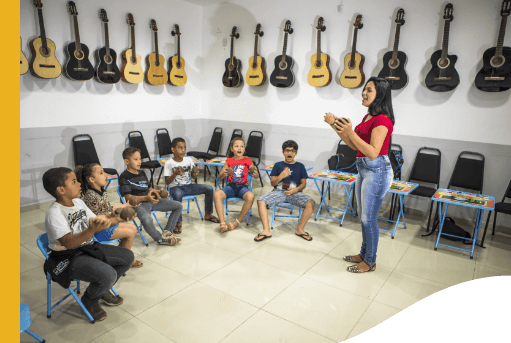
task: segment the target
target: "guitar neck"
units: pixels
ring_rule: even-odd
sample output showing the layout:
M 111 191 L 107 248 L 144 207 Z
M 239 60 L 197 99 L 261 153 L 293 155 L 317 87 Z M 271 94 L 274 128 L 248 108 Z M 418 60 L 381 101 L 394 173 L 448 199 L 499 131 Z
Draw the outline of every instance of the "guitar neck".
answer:
M 284 37 L 284 41 L 282 57 L 282 62 L 284 62 L 286 58 L 287 48 L 288 32 L 286 32 Z
M 110 51 L 109 38 L 108 23 L 106 22 L 104 23 L 105 35 L 105 44 L 106 54 L 109 58 L 110 56 Z
M 352 48 L 351 59 L 351 63 L 352 65 L 355 61 L 356 45 L 357 42 L 358 28 L 355 28 L 354 31 L 354 35 Z
M 178 35 L 177 40 L 177 51 L 178 59 L 178 63 L 179 67 L 181 65 L 180 50 L 180 35 Z
M 45 32 L 44 21 L 43 17 L 42 8 L 38 8 L 38 15 L 40 30 L 40 35 L 42 43 L 42 47 L 46 50 L 47 49 L 46 36 Z
M 160 65 L 159 56 L 158 38 L 158 34 L 157 31 L 154 31 L 155 46 L 156 64 L 158 66 Z
M 504 40 L 505 31 L 507 22 L 507 19 L 508 15 L 503 15 L 501 21 L 498 40 L 497 45 L 496 51 L 496 55 L 502 55 L 503 46 Z
M 400 29 L 401 25 L 399 24 L 397 24 L 396 28 L 394 45 L 392 57 L 392 60 L 396 60 L 397 58 L 399 41 L 400 33 Z
M 255 68 L 257 65 L 257 51 L 258 39 L 259 37 L 256 33 L 255 38 L 254 53 L 253 64 Z
M 233 64 L 233 45 L 234 37 L 231 37 L 231 46 L 230 57 L 230 61 L 231 59 L 230 63 Z
M 135 62 L 136 60 L 136 53 L 135 36 L 135 30 L 134 26 L 131 26 L 131 36 L 132 48 L 131 46 L 132 52 L 132 58 Z
M 441 58 L 445 59 L 447 57 L 448 51 L 449 35 L 450 23 L 451 22 L 446 20 L 445 22 L 444 31 L 443 41 L 442 48 L 442 53 Z
M 73 15 L 74 28 L 75 36 L 75 44 L 77 52 L 82 50 L 81 47 L 79 30 L 78 21 L 77 15 Z
M 317 38 L 317 62 L 319 63 L 321 60 L 321 31 L 322 30 L 318 29 Z

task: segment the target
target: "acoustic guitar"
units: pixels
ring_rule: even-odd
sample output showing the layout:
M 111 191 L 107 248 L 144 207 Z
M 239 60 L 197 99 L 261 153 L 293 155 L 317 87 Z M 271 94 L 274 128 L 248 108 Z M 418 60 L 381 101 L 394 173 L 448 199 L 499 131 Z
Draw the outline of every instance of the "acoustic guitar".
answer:
M 121 76 L 120 71 L 117 65 L 117 55 L 115 50 L 111 49 L 109 43 L 109 37 L 108 24 L 109 20 L 106 11 L 103 9 L 101 9 L 99 15 L 102 22 L 104 26 L 105 38 L 105 45 L 102 49 L 96 50 L 96 59 L 98 62 L 95 72 L 95 79 L 101 83 L 112 84 L 119 82 Z
M 442 49 L 433 53 L 430 60 L 432 67 L 426 77 L 425 81 L 426 85 L 430 90 L 438 92 L 445 92 L 450 91 L 456 88 L 460 82 L 459 75 L 455 68 L 455 64 L 457 60 L 457 55 L 448 55 L 448 47 L 450 23 L 453 19 L 453 5 L 449 3 L 445 6 L 443 18 L 445 22 L 444 27 L 444 31 Z
M 150 27 L 153 32 L 155 44 L 155 52 L 149 55 L 148 60 L 149 66 L 147 72 L 147 79 L 150 84 L 155 85 L 165 85 L 168 81 L 168 75 L 166 70 L 164 66 L 165 62 L 163 55 L 159 54 L 158 41 L 158 30 L 156 22 L 153 18 L 150 22 Z
M 408 77 L 404 68 L 407 61 L 407 57 L 405 53 L 401 51 L 398 51 L 398 47 L 401 27 L 405 23 L 404 16 L 404 11 L 401 7 L 398 11 L 395 22 L 396 22 L 396 30 L 393 51 L 386 52 L 383 58 L 383 67 L 378 76 L 378 77 L 386 79 L 390 85 L 392 90 L 396 90 L 404 88 L 408 82 Z
M 475 81 L 475 85 L 479 90 L 489 92 L 499 92 L 507 90 L 511 88 L 511 47 L 503 47 L 507 19 L 511 11 L 511 0 L 504 0 L 502 4 L 501 13 L 501 22 L 498 39 L 497 47 L 493 47 L 486 50 L 483 55 L 483 66 L 476 76 Z
M 281 88 L 286 88 L 290 87 L 295 83 L 295 77 L 292 69 L 294 62 L 292 57 L 286 54 L 287 48 L 288 34 L 292 34 L 294 30 L 291 26 L 291 21 L 287 20 L 285 24 L 284 33 L 285 31 L 284 37 L 283 50 L 282 55 L 277 56 L 274 61 L 275 67 L 270 77 L 270 82 L 273 86 Z
M 32 40 L 29 45 L 32 53 L 32 56 L 29 65 L 30 70 L 33 75 L 40 78 L 49 79 L 58 78 L 61 74 L 61 66 L 55 55 L 56 48 L 54 42 L 46 37 L 42 9 L 43 5 L 41 0 L 33 0 L 33 4 L 37 8 L 40 32 L 40 36 Z
M 87 46 L 81 43 L 80 38 L 78 22 L 78 12 L 75 3 L 72 1 L 68 1 L 68 9 L 70 14 L 73 18 L 75 41 L 68 44 L 66 50 L 68 59 L 64 69 L 66 74 L 71 80 L 82 81 L 90 80 L 94 75 L 95 71 L 89 59 L 89 50 Z
M 261 29 L 261 24 L 257 24 L 256 28 L 255 37 L 254 52 L 254 56 L 249 58 L 249 67 L 247 71 L 246 77 L 246 81 L 248 85 L 253 86 L 259 86 L 264 84 L 266 80 L 266 76 L 265 59 L 257 54 L 258 38 L 263 36 L 264 32 Z
M 25 74 L 28 70 L 29 66 L 28 65 L 28 61 L 25 56 L 22 49 L 22 40 L 20 36 L 20 75 L 21 75 Z
M 234 56 L 233 51 L 234 42 L 234 38 L 238 39 L 240 35 L 236 32 L 238 27 L 234 26 L 232 30 L 231 36 L 231 42 L 230 57 L 225 62 L 225 71 L 222 78 L 223 85 L 226 87 L 237 87 L 241 85 L 243 81 L 242 78 L 242 74 L 240 73 L 241 65 L 241 61 Z
M 355 28 L 353 37 L 352 52 L 347 54 L 345 57 L 344 62 L 345 67 L 343 73 L 341 74 L 340 81 L 341 86 L 352 89 L 353 88 L 358 88 L 364 85 L 365 80 L 365 76 L 363 70 L 363 66 L 365 61 L 365 57 L 361 54 L 356 51 L 357 37 L 359 28 L 361 30 L 363 26 L 362 19 L 362 15 L 358 14 L 356 18 L 354 25 Z
M 332 74 L 329 68 L 329 63 L 330 57 L 326 54 L 321 52 L 321 32 L 325 32 L 327 26 L 323 25 L 324 19 L 320 17 L 316 28 L 317 30 L 317 53 L 311 57 L 311 66 L 310 70 L 308 74 L 308 82 L 311 86 L 316 87 L 320 87 L 329 85 L 332 79 Z
M 178 24 L 175 24 L 174 30 L 170 32 L 172 36 L 177 36 L 177 54 L 170 58 L 169 61 L 170 68 L 169 71 L 169 81 L 172 85 L 177 86 L 184 86 L 187 81 L 187 76 L 185 70 L 185 60 L 181 57 L 180 50 L 180 38 L 181 34 L 180 29 Z
M 140 83 L 144 80 L 144 74 L 143 70 L 141 66 L 141 56 L 136 54 L 135 35 L 135 24 L 133 16 L 130 12 L 127 15 L 127 22 L 130 28 L 131 32 L 131 36 L 132 48 L 125 50 L 122 54 L 121 79 L 126 82 L 135 84 Z

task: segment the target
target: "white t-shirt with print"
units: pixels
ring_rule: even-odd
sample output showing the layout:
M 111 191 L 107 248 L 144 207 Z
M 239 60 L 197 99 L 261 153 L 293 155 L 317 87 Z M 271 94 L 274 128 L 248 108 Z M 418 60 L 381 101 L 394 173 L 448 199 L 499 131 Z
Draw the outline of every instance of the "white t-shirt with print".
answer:
M 183 157 L 183 162 L 175 162 L 172 158 L 168 160 L 165 164 L 165 170 L 164 175 L 167 177 L 172 176 L 175 171 L 177 167 L 182 167 L 184 171 L 182 175 L 177 175 L 173 182 L 169 186 L 170 188 L 178 186 L 182 186 L 184 185 L 191 184 L 191 171 L 194 166 L 193 158 L 188 157 Z
M 60 245 L 59 239 L 69 233 L 75 235 L 87 229 L 89 225 L 89 219 L 97 217 L 85 204 L 82 200 L 77 198 L 72 200 L 74 205 L 73 207 L 67 207 L 55 202 L 50 206 L 46 213 L 45 222 L 45 229 L 48 235 L 49 247 L 50 249 L 54 250 L 56 245 Z M 92 235 L 88 240 L 80 245 L 92 244 L 93 240 Z

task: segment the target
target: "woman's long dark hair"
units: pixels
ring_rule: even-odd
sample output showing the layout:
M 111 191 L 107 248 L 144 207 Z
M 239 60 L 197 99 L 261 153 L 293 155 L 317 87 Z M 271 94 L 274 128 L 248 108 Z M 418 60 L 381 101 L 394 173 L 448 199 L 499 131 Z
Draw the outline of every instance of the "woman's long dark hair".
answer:
M 367 81 L 363 89 L 364 91 L 366 88 L 368 83 L 372 81 L 375 85 L 376 97 L 369 107 L 369 113 L 372 115 L 376 115 L 383 114 L 389 117 L 393 125 L 395 124 L 395 119 L 392 106 L 391 88 L 389 84 L 385 79 L 376 77 L 370 77 Z

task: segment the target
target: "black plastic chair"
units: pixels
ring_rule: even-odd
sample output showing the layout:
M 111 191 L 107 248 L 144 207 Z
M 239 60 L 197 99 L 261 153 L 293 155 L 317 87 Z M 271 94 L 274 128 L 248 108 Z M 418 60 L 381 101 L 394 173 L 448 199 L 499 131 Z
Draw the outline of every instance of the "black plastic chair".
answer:
M 459 155 L 452 175 L 447 188 L 456 187 L 470 189 L 482 193 L 483 189 L 484 169 L 485 159 L 483 154 L 475 152 L 463 151 Z M 463 158 L 462 155 L 471 155 L 481 157 L 481 160 L 470 158 Z
M 158 153 L 159 157 L 163 157 L 163 156 L 172 154 L 171 145 L 171 139 L 168 130 L 165 128 L 160 128 L 156 130 L 156 136 L 158 148 Z M 157 184 L 159 183 L 161 176 L 163 172 L 164 168 L 162 168 L 159 175 L 157 182 Z
M 495 204 L 495 210 L 493 211 L 495 214 L 494 218 L 492 235 L 496 234 L 495 233 L 495 229 L 497 217 L 498 212 L 506 214 L 511 215 L 511 203 L 505 203 L 505 199 L 507 198 L 511 198 L 511 180 L 504 195 L 501 202 Z M 483 236 L 483 241 L 481 242 L 481 246 L 483 246 L 484 242 L 484 237 L 485 237 L 488 226 L 491 216 L 492 212 L 490 210 L 488 217 L 485 227 L 485 230 Z
M 151 160 L 142 134 L 140 131 L 131 131 L 128 135 L 129 146 L 137 148 L 141 150 L 141 156 L 142 160 L 147 158 L 148 160 L 141 163 L 141 168 L 150 170 L 151 177 L 150 178 L 151 187 L 154 188 L 153 182 L 153 178 L 154 172 L 157 168 L 162 168 L 158 160 Z
M 358 174 L 356 163 L 356 158 L 357 150 L 353 150 L 352 148 L 347 145 L 342 143 L 342 138 L 337 145 L 336 155 L 331 156 L 327 162 L 329 170 L 338 170 L 349 173 Z M 323 180 L 322 185 L 322 193 L 324 190 L 324 186 L 325 182 Z M 330 187 L 328 193 L 328 198 L 330 201 Z M 353 191 L 352 202 L 354 198 L 354 193 Z
M 434 187 L 419 186 L 409 194 L 421 197 L 426 197 L 430 199 L 436 192 L 440 185 L 441 161 L 441 152 L 439 149 L 428 147 L 421 147 L 418 151 L 408 181 L 419 181 L 437 185 Z M 433 201 L 431 199 L 427 228 L 427 232 L 429 232 L 431 218 L 433 205 Z M 427 150 L 436 152 L 437 154 L 422 153 Z M 438 203 L 435 214 L 435 218 L 438 211 Z
M 205 161 L 213 158 L 218 156 L 221 142 L 222 138 L 222 132 L 223 132 L 222 128 L 216 127 L 213 132 L 208 149 L 206 152 L 195 151 L 191 151 L 187 152 L 187 156 L 192 156 L 198 159 L 202 159 Z M 206 175 L 208 168 L 204 166 L 204 181 L 206 181 Z M 209 153 L 214 151 L 214 154 Z
M 262 151 L 263 133 L 260 131 L 251 131 L 248 138 L 246 145 L 245 152 L 245 156 L 252 159 L 255 166 L 256 166 L 259 177 L 261 183 L 261 187 L 263 187 L 263 183 L 262 179 L 260 175 L 259 166 L 261 158 Z M 257 162 L 253 161 L 257 158 Z
M 72 139 L 73 150 L 75 166 L 80 165 L 85 165 L 91 163 L 96 163 L 101 165 L 94 144 L 92 137 L 88 134 L 78 134 L 80 135 L 75 135 Z M 107 174 L 115 175 L 119 175 L 116 169 L 110 168 L 103 168 Z

